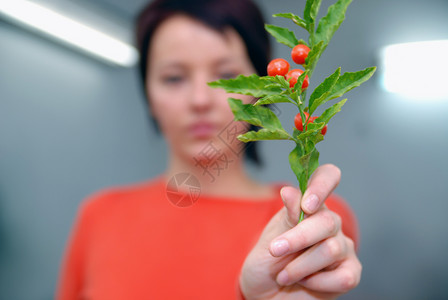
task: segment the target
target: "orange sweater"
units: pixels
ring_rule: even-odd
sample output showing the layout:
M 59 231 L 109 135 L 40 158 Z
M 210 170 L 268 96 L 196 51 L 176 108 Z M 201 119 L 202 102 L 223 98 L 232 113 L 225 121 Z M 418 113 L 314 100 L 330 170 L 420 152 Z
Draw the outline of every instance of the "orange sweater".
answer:
M 236 299 L 238 292 L 237 286 L 239 272 L 245 258 L 256 242 L 264 227 L 270 219 L 283 205 L 280 196 L 262 201 L 253 201 L 246 199 L 229 199 L 201 196 L 198 201 L 189 207 L 177 207 L 167 200 L 165 181 L 159 178 L 151 182 L 122 188 L 109 189 L 95 195 L 83 204 L 72 233 L 63 265 L 56 300 L 95 299 L 113 300 L 168 299 Z M 357 237 L 357 227 L 355 218 L 346 204 L 335 195 L 326 200 L 327 206 L 341 215 L 343 219 L 343 231 L 356 241 Z

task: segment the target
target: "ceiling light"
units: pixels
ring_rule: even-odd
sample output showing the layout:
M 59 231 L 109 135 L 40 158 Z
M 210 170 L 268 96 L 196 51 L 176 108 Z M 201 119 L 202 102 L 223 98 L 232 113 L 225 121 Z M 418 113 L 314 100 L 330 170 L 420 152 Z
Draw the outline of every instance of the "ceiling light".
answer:
M 441 40 L 437 41 L 432 41 L 420 42 L 397 44 L 388 46 L 382 49 L 381 53 L 382 67 L 382 86 L 389 92 L 399 94 L 409 99 L 424 100 L 435 100 L 448 99 L 448 40 Z
M 98 58 L 117 65 L 128 67 L 133 66 L 138 60 L 138 53 L 134 47 L 99 31 L 42 6 L 30 1 L 20 0 L 0 0 L 0 14 L 17 23 L 36 30 L 60 41 L 75 47 Z

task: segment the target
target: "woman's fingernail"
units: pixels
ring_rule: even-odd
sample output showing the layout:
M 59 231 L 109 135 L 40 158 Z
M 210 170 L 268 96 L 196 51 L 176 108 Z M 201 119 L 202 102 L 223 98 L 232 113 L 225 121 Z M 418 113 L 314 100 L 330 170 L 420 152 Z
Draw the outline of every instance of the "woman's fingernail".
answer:
M 283 191 L 284 187 L 282 187 L 280 191 L 280 195 L 282 199 L 283 203 L 285 200 L 283 195 Z
M 284 270 L 283 270 L 277 275 L 277 279 L 276 280 L 278 284 L 284 286 L 288 284 L 289 278 L 288 273 Z
M 281 256 L 285 254 L 289 251 L 289 244 L 287 240 L 283 239 L 273 242 L 272 251 L 275 257 L 276 256 Z
M 305 199 L 303 205 L 305 209 L 309 212 L 314 212 L 318 207 L 319 201 L 318 197 L 314 194 L 311 194 Z

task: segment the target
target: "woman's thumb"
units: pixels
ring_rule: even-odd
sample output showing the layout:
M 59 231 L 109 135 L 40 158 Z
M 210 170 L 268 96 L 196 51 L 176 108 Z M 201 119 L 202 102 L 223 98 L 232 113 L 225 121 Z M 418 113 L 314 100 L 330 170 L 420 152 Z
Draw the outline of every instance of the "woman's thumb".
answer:
M 301 192 L 297 188 L 290 186 L 286 186 L 281 189 L 280 193 L 285 207 L 287 211 L 286 216 L 286 226 L 287 226 L 286 230 L 295 227 L 298 223 L 301 208 Z

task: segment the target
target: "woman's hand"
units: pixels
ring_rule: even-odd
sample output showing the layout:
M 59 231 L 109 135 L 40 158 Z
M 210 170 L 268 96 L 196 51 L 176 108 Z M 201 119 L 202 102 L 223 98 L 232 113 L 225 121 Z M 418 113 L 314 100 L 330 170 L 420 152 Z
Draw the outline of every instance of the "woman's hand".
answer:
M 315 170 L 303 199 L 299 190 L 292 187 L 285 187 L 280 191 L 285 206 L 272 218 L 265 228 L 259 240 L 246 259 L 243 266 L 240 277 L 240 288 L 246 300 L 259 299 L 332 299 L 356 287 L 360 280 L 362 267 L 356 255 L 353 241 L 344 235 L 341 229 L 341 220 L 339 216 L 325 207 L 324 202 L 340 181 L 340 170 L 332 165 L 324 165 Z M 307 216 L 301 223 L 297 225 L 301 207 Z

